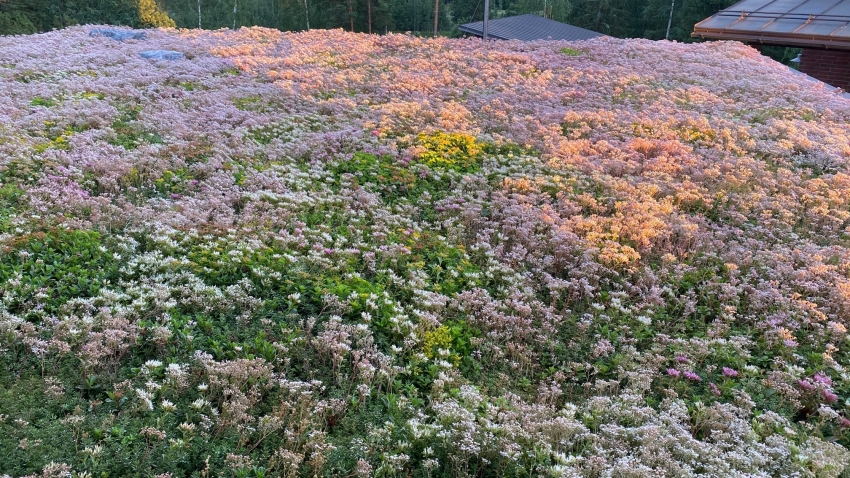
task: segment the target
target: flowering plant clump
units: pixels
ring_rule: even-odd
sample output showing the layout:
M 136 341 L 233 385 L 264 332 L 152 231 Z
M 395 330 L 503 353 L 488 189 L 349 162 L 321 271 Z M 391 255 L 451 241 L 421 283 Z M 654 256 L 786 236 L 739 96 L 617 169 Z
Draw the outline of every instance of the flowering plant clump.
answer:
M 289 33 L 257 28 L 228 31 L 152 30 L 146 39 L 118 43 L 78 28 L 0 39 L 0 477 L 588 476 L 841 476 L 850 470 L 850 100 L 736 43 L 684 44 L 606 38 L 583 42 L 492 42 L 351 34 L 336 30 Z M 143 60 L 141 50 L 182 51 L 184 60 Z

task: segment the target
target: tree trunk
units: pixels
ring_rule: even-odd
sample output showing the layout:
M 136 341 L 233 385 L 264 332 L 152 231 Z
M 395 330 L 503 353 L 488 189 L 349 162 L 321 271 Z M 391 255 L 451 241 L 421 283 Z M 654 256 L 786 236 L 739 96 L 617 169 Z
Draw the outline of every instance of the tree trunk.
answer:
M 234 0 L 233 17 L 233 30 L 237 29 L 236 28 L 236 22 L 237 6 L 238 0 Z
M 200 29 L 202 28 L 201 23 L 201 0 L 197 0 L 198 16 L 198 28 Z
M 601 32 L 601 28 L 603 13 L 603 2 L 600 0 L 599 2 L 599 6 L 597 12 L 595 22 L 595 31 L 602 33 Z
M 351 32 L 354 32 L 354 23 L 353 4 L 353 0 L 348 0 L 348 10 L 350 21 L 350 28 Z
M 440 0 L 435 0 L 434 24 L 434 28 L 433 37 L 437 37 L 438 32 L 439 4 Z
M 367 0 L 367 7 L 368 27 L 368 33 L 372 35 L 372 25 L 371 4 L 371 0 Z
M 66 26 L 65 21 L 65 14 L 66 8 L 65 1 L 63 0 L 60 2 L 60 6 L 59 19 L 60 26 L 63 30 Z
M 675 6 L 675 0 L 672 0 L 670 10 L 670 14 L 669 16 L 667 28 L 665 36 L 665 40 L 669 40 L 669 34 L 671 29 L 673 14 Z

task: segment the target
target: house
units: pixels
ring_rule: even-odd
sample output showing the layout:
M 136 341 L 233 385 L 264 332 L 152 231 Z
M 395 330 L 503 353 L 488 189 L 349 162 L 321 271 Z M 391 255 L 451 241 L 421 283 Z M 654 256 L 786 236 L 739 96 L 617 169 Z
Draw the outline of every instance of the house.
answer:
M 488 37 L 503 40 L 520 40 L 524 41 L 543 40 L 567 40 L 571 41 L 582 40 L 606 36 L 599 33 L 541 17 L 533 14 L 526 14 L 497 19 L 489 21 L 488 30 Z M 460 31 L 475 36 L 483 37 L 483 21 L 464 24 L 459 26 Z
M 802 72 L 828 84 L 850 91 L 850 0 L 743 0 L 696 24 L 692 36 L 705 39 L 736 40 L 748 43 L 752 46 L 769 45 L 785 46 L 802 48 L 799 65 Z

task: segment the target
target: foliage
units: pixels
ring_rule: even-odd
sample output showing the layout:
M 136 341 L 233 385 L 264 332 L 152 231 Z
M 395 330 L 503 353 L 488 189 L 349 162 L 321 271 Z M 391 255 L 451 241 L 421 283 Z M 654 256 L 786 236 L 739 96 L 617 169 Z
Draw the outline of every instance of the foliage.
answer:
M 72 298 L 95 296 L 103 286 L 107 285 L 117 270 L 117 263 L 112 255 L 107 253 L 101 244 L 101 238 L 98 233 L 82 231 L 56 231 L 45 234 L 41 233 L 18 237 L 14 242 L 5 245 L 0 263 L 0 281 L 9 285 L 14 284 L 14 289 L 6 289 L 19 297 L 20 303 L 40 302 L 37 312 L 41 309 L 48 313 L 55 313 L 59 307 Z M 19 309 L 21 304 L 7 301 L 6 306 L 12 313 L 26 312 L 27 308 Z
M 17 11 L 6 12 L 0 11 L 0 33 L 9 35 L 28 34 L 35 33 L 37 29 L 30 19 L 23 12 Z
M 103 24 L 124 25 L 132 27 L 174 27 L 173 22 L 154 0 L 66 0 L 60 1 L 38 0 L 10 0 L 0 3 L 0 34 L 13 34 L 42 32 L 77 24 Z
M 147 42 L 186 52 L 187 59 L 160 65 L 138 57 L 139 42 L 88 37 L 88 27 L 74 27 L 34 36 L 0 38 L 0 85 L 7 91 L 0 146 L 0 476 L 20 477 L 609 476 L 843 476 L 850 458 L 848 319 L 850 315 L 850 102 L 738 44 L 602 39 L 586 42 L 492 43 L 398 35 L 368 36 L 338 30 L 291 33 L 259 28 L 231 30 L 149 30 Z M 631 15 L 634 4 L 607 3 Z
M 157 4 L 156 0 L 139 0 L 139 21 L 142 27 L 146 28 L 157 27 L 175 27 L 176 25 L 172 19 L 168 17 L 167 13 Z
M 462 134 L 437 132 L 433 134 L 420 133 L 417 140 L 426 150 L 419 155 L 419 159 L 429 166 L 434 167 L 440 167 L 460 172 L 475 172 L 479 164 L 479 157 L 482 152 L 482 148 L 472 136 Z
M 385 0 L 112 0 L 49 2 L 45 0 L 9 0 L 0 4 L 0 34 L 26 34 L 74 24 L 103 23 L 141 27 L 171 27 L 216 29 L 255 25 L 276 28 L 286 31 L 301 31 L 310 28 L 336 28 L 381 34 L 392 31 L 409 31 L 427 35 L 433 34 L 434 1 L 428 0 L 408 0 L 392 2 Z M 636 1 L 614 0 L 493 0 L 491 7 L 491 18 L 530 13 L 622 38 L 645 38 L 657 40 L 665 38 L 671 7 L 670 0 L 644 0 Z M 709 1 L 678 1 L 674 8 L 669 39 L 684 42 L 698 41 L 690 36 L 696 23 L 733 4 L 735 0 L 713 0 Z M 479 0 L 441 0 L 438 22 L 440 34 L 460 35 L 457 25 L 483 19 L 483 7 Z M 770 47 L 764 53 L 788 65 L 797 53 L 790 48 Z

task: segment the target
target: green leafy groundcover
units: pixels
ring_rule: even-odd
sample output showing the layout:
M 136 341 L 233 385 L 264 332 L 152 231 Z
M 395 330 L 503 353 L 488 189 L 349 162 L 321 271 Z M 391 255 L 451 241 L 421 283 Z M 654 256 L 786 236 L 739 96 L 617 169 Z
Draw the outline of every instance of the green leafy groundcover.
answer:
M 624 41 L 498 43 L 315 31 L 293 34 L 261 29 L 230 31 L 149 31 L 148 40 L 121 43 L 74 28 L 32 37 L 0 38 L 0 87 L 6 92 L 0 121 L 0 477 L 604 477 L 839 477 L 848 472 L 850 437 L 850 323 L 850 100 L 738 45 Z M 152 47 L 186 52 L 181 62 L 150 62 L 137 54 Z

